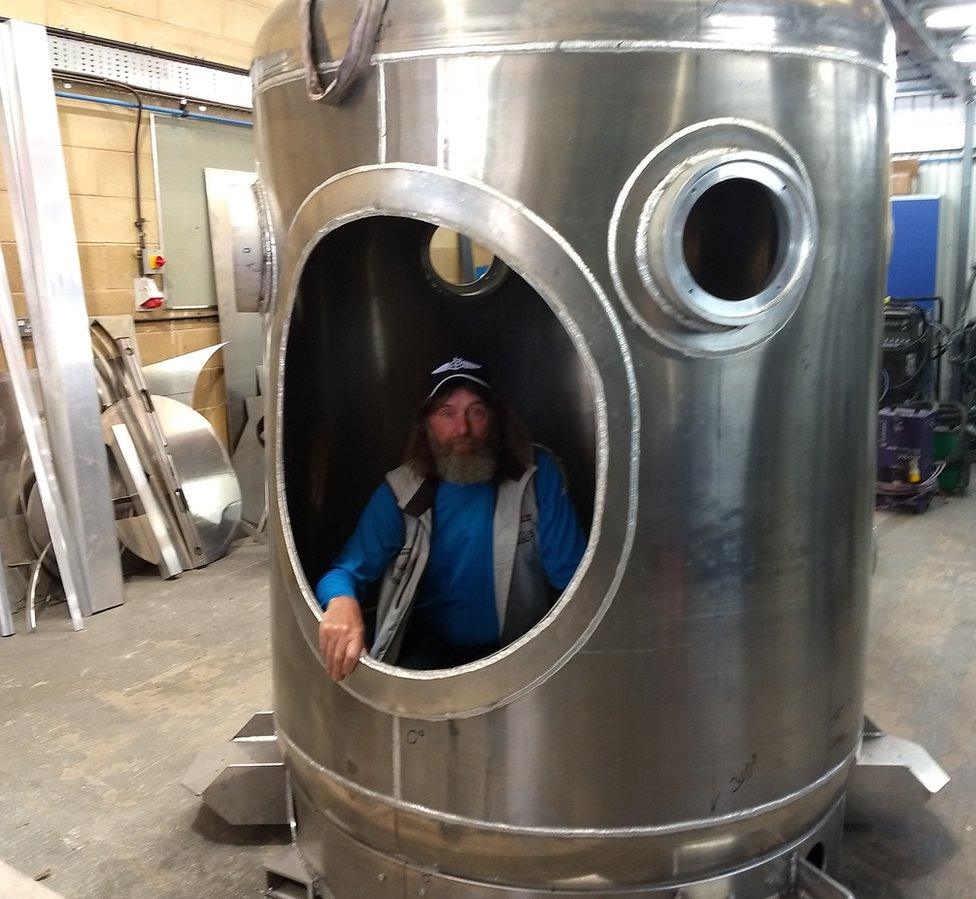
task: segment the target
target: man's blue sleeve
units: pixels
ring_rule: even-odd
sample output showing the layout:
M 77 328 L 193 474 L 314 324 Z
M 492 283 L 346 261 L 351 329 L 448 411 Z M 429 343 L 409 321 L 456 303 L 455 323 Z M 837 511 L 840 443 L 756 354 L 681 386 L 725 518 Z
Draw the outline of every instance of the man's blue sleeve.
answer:
M 367 586 L 379 579 L 387 567 L 402 548 L 405 540 L 405 530 L 401 513 L 389 485 L 385 481 L 374 493 L 362 514 L 355 530 L 334 562 L 332 567 L 319 581 L 315 589 L 316 598 L 324 609 L 335 596 L 353 596 L 362 603 Z
M 538 539 L 541 561 L 550 584 L 557 590 L 564 590 L 578 567 L 586 547 L 586 539 L 580 526 L 562 474 L 554 458 L 545 450 L 536 450 L 537 471 L 535 477 L 535 486 L 538 509 Z

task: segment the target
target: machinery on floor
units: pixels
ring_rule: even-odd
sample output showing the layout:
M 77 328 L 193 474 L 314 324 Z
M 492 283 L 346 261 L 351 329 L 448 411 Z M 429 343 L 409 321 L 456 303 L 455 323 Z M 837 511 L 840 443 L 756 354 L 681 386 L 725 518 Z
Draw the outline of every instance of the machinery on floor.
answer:
M 968 488 L 974 455 L 974 401 L 968 374 L 972 326 L 966 322 L 951 331 L 942 323 L 942 298 L 886 300 L 883 327 L 876 494 L 877 508 L 924 513 L 940 490 L 947 494 L 960 494 Z M 956 401 L 938 402 L 941 391 L 941 360 L 949 359 L 953 374 L 951 387 L 955 392 Z
M 934 308 L 941 308 L 941 300 L 934 298 L 924 302 L 890 301 L 885 306 L 882 345 L 882 383 L 881 404 L 891 405 L 914 400 L 933 400 L 939 392 L 939 373 L 936 363 L 945 353 L 947 345 L 943 338 L 945 329 L 932 317 Z
M 919 403 L 897 407 L 884 407 L 879 414 L 878 447 L 878 464 L 876 490 L 878 507 L 885 509 L 902 509 L 924 513 L 939 490 L 939 479 L 945 468 L 945 461 L 937 462 L 935 458 L 935 439 L 936 411 L 935 404 Z

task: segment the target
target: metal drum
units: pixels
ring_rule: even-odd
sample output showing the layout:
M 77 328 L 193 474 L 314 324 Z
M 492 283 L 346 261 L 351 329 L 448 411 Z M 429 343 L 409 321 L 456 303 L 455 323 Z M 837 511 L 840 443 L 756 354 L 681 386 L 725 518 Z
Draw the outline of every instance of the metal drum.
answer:
M 278 289 L 271 308 L 269 411 L 275 720 L 290 776 L 296 845 L 310 870 L 338 897 L 770 896 L 795 890 L 803 869 L 835 865 L 845 783 L 860 740 L 871 532 L 873 421 L 886 219 L 890 29 L 878 0 L 547 0 L 392 0 L 306 2 L 279 5 L 262 31 L 253 70 L 259 165 L 277 258 Z M 496 655 L 456 670 L 410 672 L 367 660 L 340 687 L 328 680 L 315 645 L 319 611 L 312 589 L 386 471 L 398 465 L 426 366 L 455 351 L 486 361 L 538 440 L 560 455 L 590 541 L 574 581 L 540 625 Z M 431 263 L 436 228 L 454 229 L 495 259 L 457 286 Z

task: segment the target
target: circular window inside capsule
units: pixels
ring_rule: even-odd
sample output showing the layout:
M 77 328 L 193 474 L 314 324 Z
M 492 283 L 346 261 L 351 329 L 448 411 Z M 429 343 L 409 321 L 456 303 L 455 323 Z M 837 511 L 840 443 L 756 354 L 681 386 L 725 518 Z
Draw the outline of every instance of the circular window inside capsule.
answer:
M 446 227 L 437 227 L 430 230 L 422 244 L 421 260 L 429 281 L 442 292 L 452 296 L 469 297 L 484 296 L 498 288 L 508 273 L 508 267 L 488 249 L 465 235 Z

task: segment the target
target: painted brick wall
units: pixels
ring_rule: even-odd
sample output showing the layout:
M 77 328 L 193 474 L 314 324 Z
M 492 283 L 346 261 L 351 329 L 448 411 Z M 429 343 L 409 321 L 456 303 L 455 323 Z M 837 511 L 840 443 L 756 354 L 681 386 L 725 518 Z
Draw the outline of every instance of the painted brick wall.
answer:
M 83 0 L 0 0 L 0 15 L 90 34 L 245 68 L 250 65 L 252 44 L 269 10 L 276 5 L 277 0 Z
M 134 307 L 132 282 L 137 273 L 133 158 L 135 113 L 123 108 L 107 107 L 76 101 L 59 101 L 59 117 L 84 286 L 90 315 L 131 314 Z M 0 237 L 19 315 L 26 315 L 4 174 L 0 179 Z M 147 220 L 147 239 L 151 247 L 158 239 L 148 120 L 145 116 L 140 140 L 140 162 L 144 216 Z
M 134 308 L 131 279 L 136 275 L 135 194 L 132 158 L 135 122 L 135 111 L 81 102 L 59 100 L 59 116 L 89 315 L 131 314 Z M 68 0 L 0 0 L 0 15 L 246 68 L 250 65 L 252 43 L 275 0 L 92 0 L 83 3 Z M 192 320 L 137 322 L 137 333 L 144 362 L 148 363 L 219 342 L 219 328 L 215 318 Z M 26 315 L 5 179 L 0 171 L 0 243 L 20 316 Z M 219 355 L 202 380 L 195 404 L 212 422 L 220 435 L 226 436 L 226 409 Z M 148 119 L 144 119 L 139 150 L 143 208 L 150 248 L 158 239 Z

